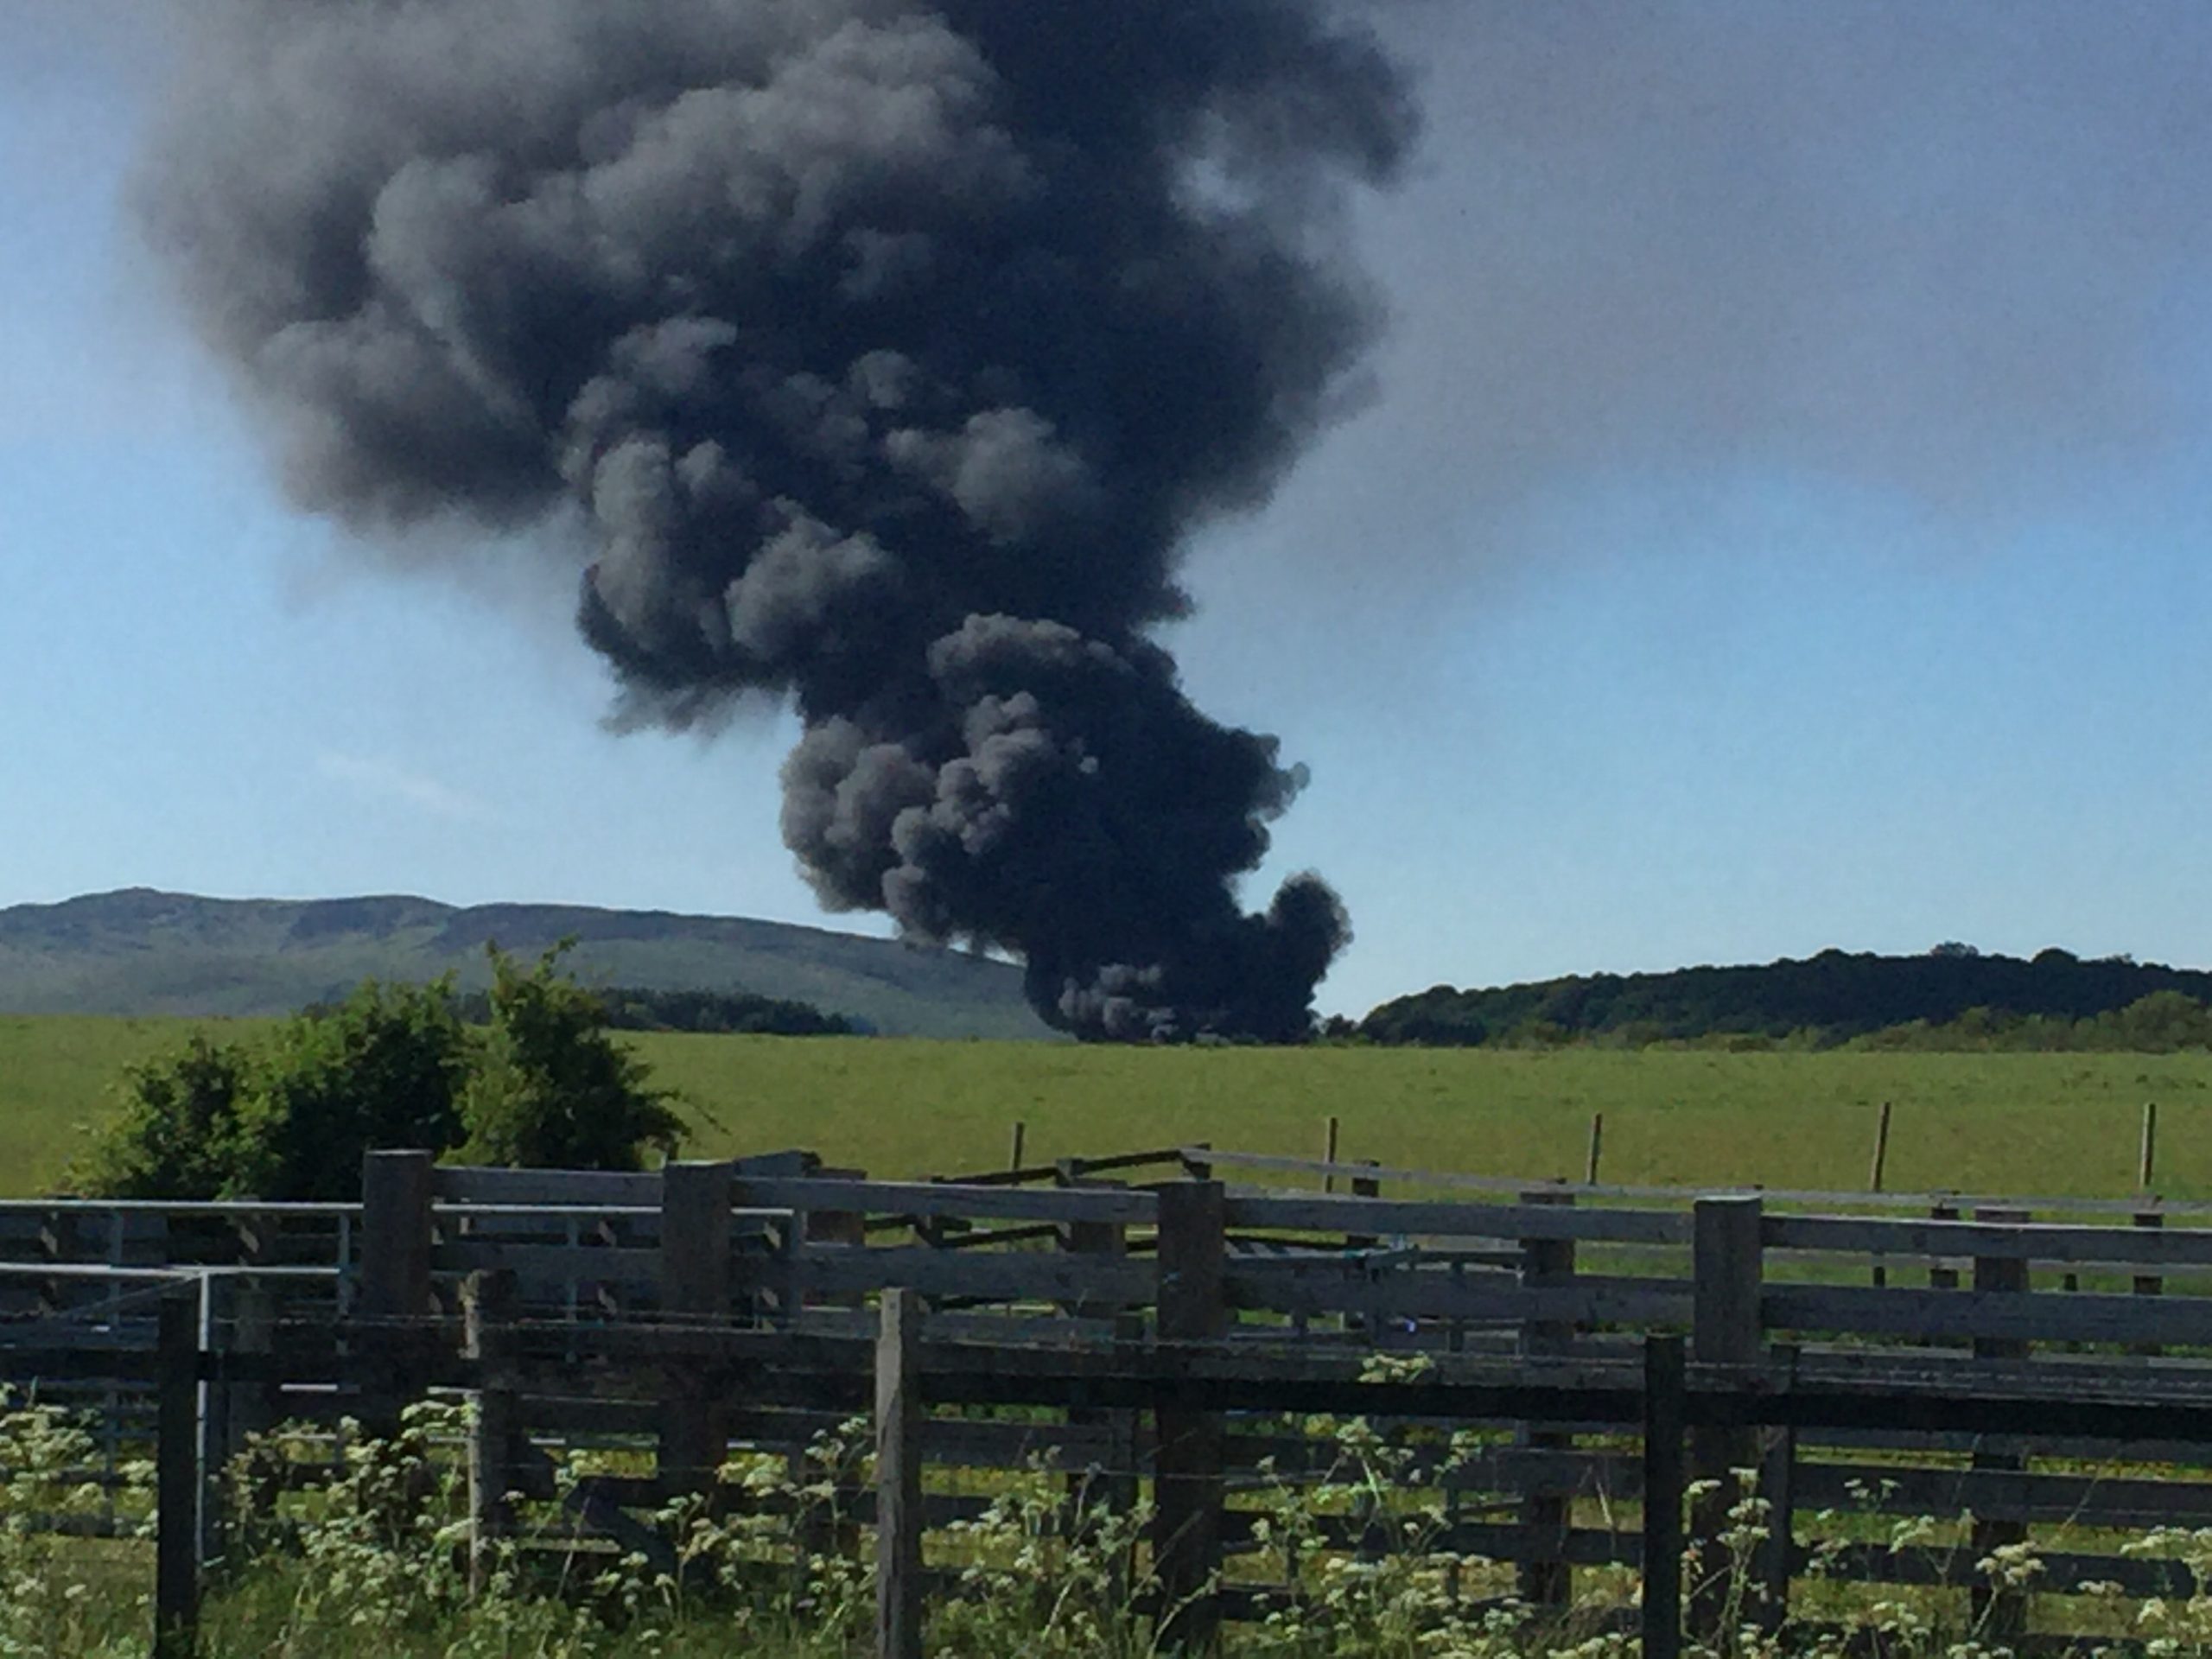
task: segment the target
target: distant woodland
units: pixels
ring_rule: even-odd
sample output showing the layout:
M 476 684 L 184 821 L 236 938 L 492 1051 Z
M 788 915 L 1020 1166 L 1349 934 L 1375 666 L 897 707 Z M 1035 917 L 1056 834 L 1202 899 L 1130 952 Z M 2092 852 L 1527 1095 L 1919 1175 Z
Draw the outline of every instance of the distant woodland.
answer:
M 1879 1048 L 2164 1051 L 2212 1047 L 2212 973 L 2139 963 L 2123 956 L 2086 960 L 2055 947 L 2024 961 L 1948 942 L 1917 957 L 1888 957 L 1829 950 L 1808 959 L 1648 974 L 1581 976 L 1482 990 L 1440 986 L 1382 1004 L 1359 1022 L 1332 1021 L 1329 1036 L 1391 1045 L 1539 1046 L 1696 1044 L 1737 1048 L 1777 1046 Z
M 817 1036 L 861 1034 L 868 1029 L 863 1024 L 842 1014 L 823 1012 L 809 1003 L 738 991 L 676 990 L 620 986 L 594 992 L 611 1029 L 703 1033 Z M 460 1016 L 469 1024 L 483 1024 L 490 1016 L 489 995 L 480 990 L 458 997 Z

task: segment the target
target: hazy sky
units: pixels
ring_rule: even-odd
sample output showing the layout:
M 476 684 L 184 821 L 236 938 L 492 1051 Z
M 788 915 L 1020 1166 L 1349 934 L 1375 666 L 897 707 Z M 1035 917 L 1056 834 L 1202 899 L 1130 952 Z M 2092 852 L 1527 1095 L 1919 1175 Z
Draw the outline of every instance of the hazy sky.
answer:
M 2211 577 L 2203 524 L 2212 335 L 2212 11 L 2193 3 L 1597 3 L 1395 0 L 1376 13 L 1425 67 L 1429 128 L 1412 181 L 1361 210 L 1361 244 L 1395 315 L 1364 400 L 1264 510 L 1191 550 L 1197 617 L 1170 630 L 1194 699 L 1215 715 L 1275 732 L 1313 776 L 1251 893 L 1313 865 L 1343 889 L 1358 934 L 1322 999 L 1350 1011 L 1419 987 L 1936 943 L 2211 962 Z M 407 572 L 407 550 L 359 550 L 285 507 L 261 449 L 183 329 L 123 200 L 163 55 L 149 4 L 0 0 L 0 905 L 136 884 L 240 896 L 415 892 L 452 901 L 550 899 L 823 920 L 777 836 L 777 772 L 793 722 L 765 710 L 709 741 L 604 729 L 610 682 L 570 629 L 576 565 L 525 544 L 477 562 L 467 580 Z

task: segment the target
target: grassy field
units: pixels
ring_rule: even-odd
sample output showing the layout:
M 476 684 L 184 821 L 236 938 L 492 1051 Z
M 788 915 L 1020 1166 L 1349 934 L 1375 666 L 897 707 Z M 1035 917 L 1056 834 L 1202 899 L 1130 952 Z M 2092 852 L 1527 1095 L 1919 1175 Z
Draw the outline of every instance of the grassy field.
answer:
M 1032 1044 L 653 1036 L 638 1039 L 662 1081 L 679 1090 L 702 1117 L 696 1148 L 704 1154 L 806 1145 L 832 1161 L 891 1178 L 991 1166 L 1005 1160 L 1012 1121 L 1025 1120 L 1031 1160 L 1201 1140 L 1228 1148 L 1318 1155 L 1326 1116 L 1343 1119 L 1343 1157 L 1535 1179 L 1581 1174 L 1591 1112 L 1605 1113 L 1603 1175 L 1607 1180 L 1858 1188 L 1865 1184 L 1876 1110 L 1885 1099 L 1895 1105 L 1887 1185 L 1893 1190 L 1952 1188 L 2025 1193 L 2119 1195 L 2133 1190 L 2140 1106 L 2160 1103 L 2158 1188 L 2169 1196 L 2212 1197 L 2212 1055 L 1732 1053 L 1662 1051 L 1128 1050 Z M 190 1023 L 155 1020 L 0 1017 L 0 1194 L 51 1191 L 84 1125 L 102 1116 L 120 1070 L 181 1039 Z

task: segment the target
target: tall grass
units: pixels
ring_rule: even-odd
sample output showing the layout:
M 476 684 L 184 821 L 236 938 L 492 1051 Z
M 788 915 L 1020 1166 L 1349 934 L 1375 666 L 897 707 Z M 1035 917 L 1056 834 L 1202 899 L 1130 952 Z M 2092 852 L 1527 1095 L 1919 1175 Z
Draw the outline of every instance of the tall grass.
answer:
M 710 1491 L 673 1499 L 655 1519 L 676 1548 L 672 1565 L 611 1549 L 575 1529 L 556 1493 L 582 1477 L 582 1464 L 566 1465 L 552 1502 L 515 1502 L 516 1526 L 498 1540 L 472 1540 L 457 1441 L 467 1430 L 466 1408 L 442 1402 L 413 1408 L 391 1439 L 351 1437 L 334 1478 L 272 1503 L 296 1448 L 281 1433 L 261 1441 L 233 1471 L 236 1494 L 249 1503 L 207 1606 L 201 1651 L 211 1659 L 645 1659 L 757 1655 L 765 1659 L 841 1659 L 870 1651 L 873 1589 L 865 1534 L 841 1505 L 865 1467 L 862 1424 L 820 1438 L 796 1467 L 779 1455 L 735 1456 Z M 1357 1419 L 1306 1423 L 1325 1452 L 1318 1478 L 1264 1474 L 1244 1573 L 1273 1580 L 1257 1619 L 1228 1626 L 1220 1649 L 1233 1659 L 1625 1659 L 1636 1650 L 1632 1584 L 1600 1574 L 1580 1605 L 1544 1614 L 1494 1592 L 1510 1580 L 1496 1565 L 1450 1550 L 1451 1516 L 1416 1453 Z M 1145 1506 L 1108 1508 L 1084 1482 L 1039 1469 L 1000 1481 L 982 1514 L 931 1537 L 939 1590 L 930 1607 L 930 1652 L 964 1659 L 1150 1659 L 1163 1648 L 1144 1551 Z M 39 1531 L 32 1518 L 92 1512 L 103 1494 L 70 1483 L 90 1444 L 51 1408 L 16 1408 L 0 1419 L 0 1653 L 57 1659 L 134 1659 L 148 1651 L 145 1546 L 91 1546 Z M 1859 1603 L 1821 1624 L 1773 1630 L 1753 1571 L 1765 1535 L 1766 1508 L 1747 1470 L 1723 1533 L 1685 1558 L 1685 1584 L 1710 1587 L 1724 1612 L 1693 1659 L 1971 1659 L 2005 1652 L 1985 1613 L 1978 1624 L 1941 1597 L 1910 1592 Z M 2160 1533 L 2137 1548 L 2181 1558 L 2201 1589 L 2185 1599 L 2128 1604 L 2113 1586 L 2073 1586 L 2152 1656 L 2212 1654 L 2212 1534 Z M 2038 1586 L 2043 1565 L 2026 1546 L 2005 1546 L 1975 1565 L 1983 1582 L 2005 1589 Z M 1921 1548 L 1942 1525 L 1902 1521 L 1892 1528 L 1897 1551 Z M 148 1470 L 128 1474 L 124 1511 L 142 1513 Z M 1465 1436 L 1452 1443 L 1442 1472 L 1477 1447 Z

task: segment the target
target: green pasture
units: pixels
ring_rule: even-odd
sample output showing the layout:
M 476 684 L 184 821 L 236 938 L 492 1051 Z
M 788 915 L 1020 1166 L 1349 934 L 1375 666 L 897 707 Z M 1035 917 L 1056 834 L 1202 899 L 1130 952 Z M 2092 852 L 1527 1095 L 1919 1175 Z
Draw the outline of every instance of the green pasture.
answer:
M 1207 1140 L 1221 1147 L 1318 1157 L 1326 1116 L 1340 1117 L 1344 1158 L 1540 1179 L 1581 1175 L 1592 1112 L 1605 1113 L 1603 1179 L 1627 1182 L 1856 1188 L 1865 1185 L 1878 1107 L 1894 1105 L 1886 1185 L 1893 1191 L 1950 1188 L 2027 1194 L 2122 1195 L 2133 1190 L 2141 1105 L 2160 1104 L 2158 1188 L 2169 1197 L 2212 1196 L 2212 1055 L 1742 1053 L 1651 1050 L 1533 1052 L 1378 1049 L 1102 1049 L 1044 1044 L 653 1035 L 635 1039 L 662 1082 L 679 1090 L 700 1121 L 696 1147 L 702 1154 L 801 1145 L 882 1178 L 950 1173 L 1002 1164 L 1014 1120 L 1026 1122 L 1028 1160 Z M 121 1070 L 181 1040 L 193 1021 L 0 1016 L 0 1194 L 50 1191 L 86 1125 L 103 1116 Z

